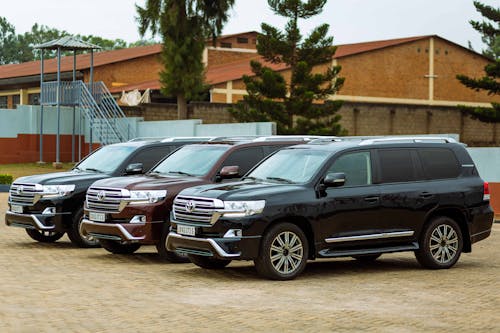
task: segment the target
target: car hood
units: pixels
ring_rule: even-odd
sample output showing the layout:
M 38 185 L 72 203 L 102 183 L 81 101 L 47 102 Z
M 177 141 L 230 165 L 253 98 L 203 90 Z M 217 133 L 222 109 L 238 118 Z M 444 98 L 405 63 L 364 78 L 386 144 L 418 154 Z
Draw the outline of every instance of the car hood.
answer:
M 304 187 L 302 185 L 290 184 L 281 184 L 248 180 L 242 181 L 213 185 L 203 185 L 190 188 L 182 191 L 179 195 L 213 198 L 224 200 L 269 200 L 269 199 L 281 201 L 297 192 L 303 191 Z
M 31 183 L 49 185 L 78 184 L 87 183 L 91 183 L 97 180 L 109 177 L 109 174 L 91 172 L 77 171 L 73 171 L 51 173 L 21 177 L 15 180 L 15 182 L 20 183 Z
M 184 187 L 197 185 L 205 181 L 201 178 L 195 177 L 171 177 L 138 175 L 136 176 L 116 177 L 100 180 L 91 185 L 95 187 L 113 188 L 135 190 L 156 190 L 167 189 L 173 186 L 179 186 Z

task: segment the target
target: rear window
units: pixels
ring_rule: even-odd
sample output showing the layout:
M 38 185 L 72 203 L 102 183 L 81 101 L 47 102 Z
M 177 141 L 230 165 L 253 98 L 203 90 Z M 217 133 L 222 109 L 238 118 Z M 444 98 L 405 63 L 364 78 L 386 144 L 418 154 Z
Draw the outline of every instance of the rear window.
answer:
M 407 149 L 382 149 L 378 151 L 379 161 L 381 176 L 381 180 L 383 183 L 404 182 L 412 181 L 416 180 L 416 171 L 411 154 L 411 150 Z
M 443 148 L 428 148 L 424 149 L 419 149 L 418 152 L 424 171 L 425 177 L 428 179 L 437 179 L 456 178 L 460 173 L 460 165 L 453 151 Z

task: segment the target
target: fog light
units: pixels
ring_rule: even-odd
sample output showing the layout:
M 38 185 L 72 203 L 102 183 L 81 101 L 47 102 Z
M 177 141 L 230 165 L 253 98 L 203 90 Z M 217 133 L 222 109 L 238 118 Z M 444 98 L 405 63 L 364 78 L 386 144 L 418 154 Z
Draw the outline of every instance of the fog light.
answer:
M 142 215 L 137 215 L 133 217 L 130 221 L 130 223 L 142 223 L 140 224 L 146 223 L 146 216 Z
M 42 215 L 55 215 L 56 211 L 56 208 L 54 207 L 47 207 L 47 209 L 46 207 L 42 213 Z
M 223 237 L 225 238 L 229 238 L 242 237 L 242 230 L 240 229 L 231 229 L 227 231 Z

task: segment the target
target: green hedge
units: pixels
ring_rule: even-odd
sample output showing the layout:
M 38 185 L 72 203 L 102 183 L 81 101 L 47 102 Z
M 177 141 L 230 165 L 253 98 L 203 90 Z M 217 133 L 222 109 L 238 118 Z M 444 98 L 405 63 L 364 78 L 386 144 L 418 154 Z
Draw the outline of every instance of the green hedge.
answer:
M 13 182 L 13 178 L 12 175 L 4 174 L 0 174 L 0 184 L 11 184 Z

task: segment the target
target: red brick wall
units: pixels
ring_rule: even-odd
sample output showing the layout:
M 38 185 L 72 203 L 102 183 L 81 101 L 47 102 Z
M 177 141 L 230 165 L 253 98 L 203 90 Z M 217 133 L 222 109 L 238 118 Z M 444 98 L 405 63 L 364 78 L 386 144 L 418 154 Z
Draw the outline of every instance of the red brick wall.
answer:
M 490 203 L 492 207 L 495 212 L 495 219 L 500 221 L 500 183 L 489 183 L 490 193 L 491 198 L 490 199 Z

